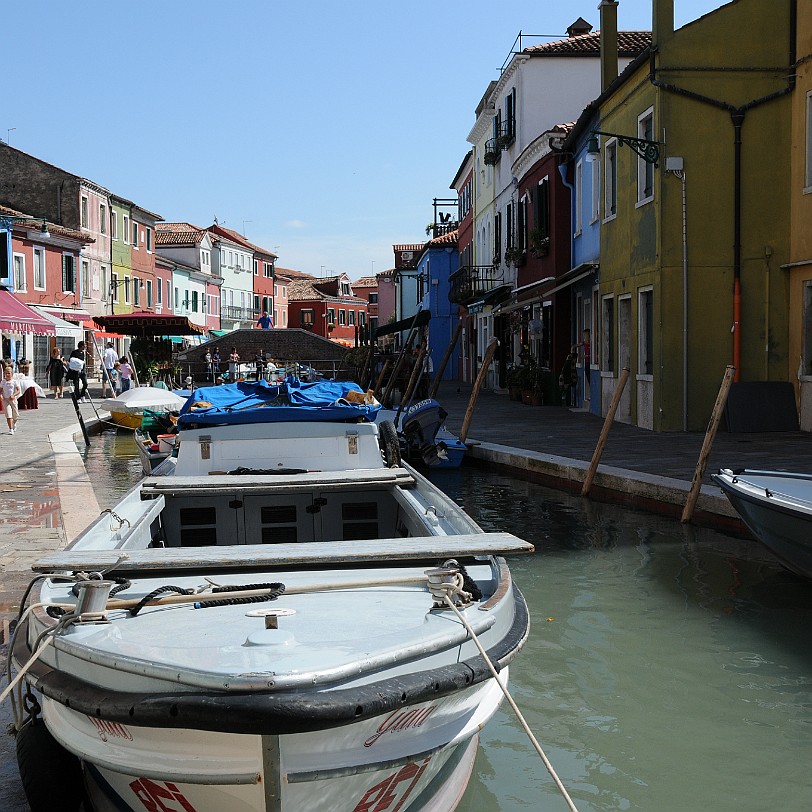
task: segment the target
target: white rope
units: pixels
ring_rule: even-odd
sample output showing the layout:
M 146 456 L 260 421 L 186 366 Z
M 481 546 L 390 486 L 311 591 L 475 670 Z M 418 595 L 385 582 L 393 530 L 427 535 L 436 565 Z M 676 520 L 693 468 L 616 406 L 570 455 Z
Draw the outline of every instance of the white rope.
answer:
M 48 636 L 42 643 L 35 653 L 31 656 L 27 663 L 20 670 L 17 675 L 0 695 L 0 702 L 1 704 L 12 691 L 16 685 L 22 678 L 28 670 L 43 653 L 47 646 L 53 642 L 53 636 Z
M 455 613 L 468 632 L 508 702 L 516 715 L 519 722 L 558 788 L 572 812 L 578 812 L 577 808 L 538 741 L 530 729 L 521 712 L 506 687 L 499 678 L 496 670 L 474 631 L 462 613 L 458 610 L 453 601 L 446 592 L 443 597 L 444 601 Z M 454 592 L 460 591 L 457 585 L 449 583 L 443 586 Z

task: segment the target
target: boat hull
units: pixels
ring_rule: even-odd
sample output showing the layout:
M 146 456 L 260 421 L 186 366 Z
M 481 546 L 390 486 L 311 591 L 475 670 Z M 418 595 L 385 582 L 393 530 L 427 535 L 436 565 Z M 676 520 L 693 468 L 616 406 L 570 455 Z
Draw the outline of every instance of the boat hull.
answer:
M 143 413 L 129 413 L 112 411 L 110 414 L 112 422 L 120 426 L 131 429 L 140 428 L 143 417 Z
M 812 478 L 802 475 L 787 474 L 780 472 L 754 471 L 745 470 L 741 472 L 723 471 L 711 477 L 721 488 L 748 528 L 759 541 L 776 556 L 785 568 L 807 579 L 812 579 Z

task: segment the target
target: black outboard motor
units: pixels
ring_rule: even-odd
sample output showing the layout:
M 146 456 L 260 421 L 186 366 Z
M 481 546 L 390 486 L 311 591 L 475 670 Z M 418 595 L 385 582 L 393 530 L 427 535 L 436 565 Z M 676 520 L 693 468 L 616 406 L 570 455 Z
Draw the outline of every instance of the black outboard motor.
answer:
M 417 451 L 426 465 L 431 466 L 439 464 L 441 451 L 435 442 L 436 434 L 444 423 L 447 413 L 438 402 L 432 399 L 425 399 L 415 404 L 408 409 L 401 420 L 401 430 L 409 449 Z

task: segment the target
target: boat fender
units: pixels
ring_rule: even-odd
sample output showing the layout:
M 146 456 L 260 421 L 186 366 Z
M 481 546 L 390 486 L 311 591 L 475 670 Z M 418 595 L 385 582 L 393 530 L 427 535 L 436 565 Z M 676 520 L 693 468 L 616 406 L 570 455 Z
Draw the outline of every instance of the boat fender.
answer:
M 379 443 L 384 460 L 388 468 L 400 467 L 401 463 L 400 446 L 397 432 L 392 421 L 387 420 L 382 422 L 378 425 L 379 437 Z
M 16 755 L 23 787 L 31 812 L 79 812 L 85 798 L 82 771 L 80 760 L 59 744 L 41 719 L 33 719 L 18 732 L 16 738 Z

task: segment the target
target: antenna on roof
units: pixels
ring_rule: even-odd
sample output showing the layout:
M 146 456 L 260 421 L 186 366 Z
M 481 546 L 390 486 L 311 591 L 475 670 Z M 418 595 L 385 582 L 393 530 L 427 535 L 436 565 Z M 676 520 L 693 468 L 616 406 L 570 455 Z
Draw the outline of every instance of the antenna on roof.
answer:
M 219 225 L 219 222 L 217 216 L 215 215 L 213 219 L 214 219 L 214 223 L 215 225 Z

